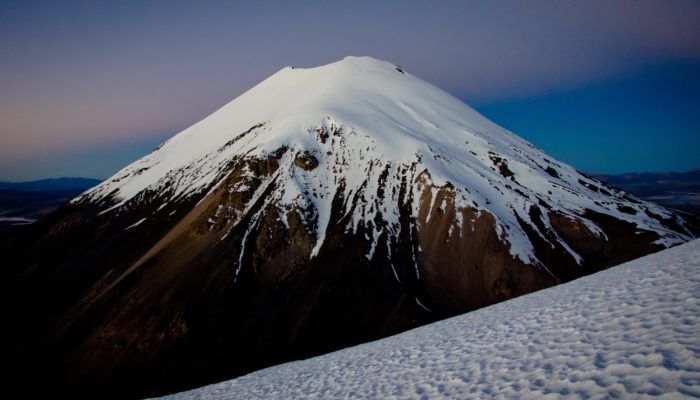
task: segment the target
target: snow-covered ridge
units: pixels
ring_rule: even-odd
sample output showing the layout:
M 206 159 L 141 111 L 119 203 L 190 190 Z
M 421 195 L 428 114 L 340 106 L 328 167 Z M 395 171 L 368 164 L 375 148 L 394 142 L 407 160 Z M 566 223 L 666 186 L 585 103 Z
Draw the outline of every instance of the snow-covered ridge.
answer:
M 656 397 L 669 398 L 700 397 L 700 274 L 700 240 L 642 258 L 578 280 L 387 338 L 306 360 L 279 365 L 232 380 L 169 396 L 173 399 L 200 398 L 216 399 L 379 398 L 514 398 L 531 399 L 571 397 L 599 399 Z
M 104 204 L 105 212 L 126 206 L 144 192 L 157 193 L 163 203 L 203 193 L 224 179 L 232 160 L 244 158 L 264 158 L 282 148 L 288 149 L 274 176 L 262 177 L 264 187 L 275 182 L 269 204 L 274 200 L 284 221 L 287 210 L 312 208 L 317 240 L 312 256 L 322 247 L 334 197 L 341 191 L 344 199 L 360 199 L 361 206 L 346 202 L 343 214 L 353 213 L 348 229 L 356 230 L 359 224 L 373 227 L 373 246 L 382 231 L 386 231 L 390 239 L 398 230 L 399 201 L 396 188 L 408 179 L 414 218 L 425 192 L 450 184 L 454 189 L 455 207 L 484 210 L 495 216 L 499 235 L 509 243 L 512 255 L 528 263 L 537 263 L 533 248 L 519 221 L 531 222 L 531 209 L 539 207 L 545 227 L 550 228 L 547 212 L 553 211 L 579 219 L 596 235 L 604 235 L 595 224 L 580 217 L 587 209 L 635 223 L 639 229 L 657 232 L 660 236 L 659 243 L 668 246 L 689 240 L 692 236 L 671 231 L 649 213 L 665 219 L 676 218 L 661 207 L 639 201 L 630 202 L 628 197 L 578 173 L 571 167 L 557 162 L 529 143 L 493 123 L 454 97 L 393 64 L 367 57 L 349 57 L 335 63 L 310 69 L 284 68 L 203 120 L 173 137 L 152 153 L 128 166 L 100 185 L 73 202 L 89 201 Z M 312 156 L 319 164 L 307 170 L 295 164 L 295 156 L 303 153 Z M 560 238 L 556 239 L 577 261 L 581 258 Z M 373 223 L 378 213 L 387 224 L 381 227 Z

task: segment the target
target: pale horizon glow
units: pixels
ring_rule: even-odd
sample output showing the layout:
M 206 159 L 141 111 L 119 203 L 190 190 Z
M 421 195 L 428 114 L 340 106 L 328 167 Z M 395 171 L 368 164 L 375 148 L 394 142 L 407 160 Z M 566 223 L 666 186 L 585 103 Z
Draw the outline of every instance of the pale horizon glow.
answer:
M 286 65 L 308 67 L 330 63 L 349 55 L 366 55 L 403 65 L 414 74 L 442 88 L 477 108 L 578 89 L 637 73 L 652 66 L 683 62 L 700 63 L 700 3 L 689 1 L 635 1 L 570 3 L 557 1 L 447 2 L 436 4 L 421 1 L 361 2 L 340 5 L 317 1 L 304 1 L 293 4 L 259 4 L 255 2 L 169 2 L 7 1 L 0 4 L 0 134 L 0 180 L 25 180 L 44 177 L 51 173 L 104 178 L 152 146 L 201 119 Z M 97 157 L 93 162 L 79 161 Z

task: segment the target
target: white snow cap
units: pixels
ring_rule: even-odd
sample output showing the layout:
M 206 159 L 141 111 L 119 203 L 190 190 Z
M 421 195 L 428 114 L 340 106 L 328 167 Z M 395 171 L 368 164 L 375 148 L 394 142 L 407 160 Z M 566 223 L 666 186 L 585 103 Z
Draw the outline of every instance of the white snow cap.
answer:
M 587 208 L 635 223 L 639 228 L 660 233 L 659 243 L 669 246 L 689 240 L 690 236 L 671 231 L 646 214 L 646 209 L 666 219 L 673 215 L 653 204 L 641 202 L 630 203 L 621 192 L 607 193 L 589 188 L 599 184 L 550 157 L 536 147 L 492 122 L 450 94 L 412 75 L 403 67 L 369 57 L 347 57 L 341 61 L 314 68 L 284 68 L 204 119 L 173 137 L 152 153 L 128 166 L 100 185 L 74 201 L 99 201 L 107 199 L 106 211 L 117 209 L 145 191 L 160 193 L 162 203 L 202 192 L 225 178 L 226 165 L 237 157 L 264 157 L 283 146 L 290 149 L 275 176 L 277 187 L 272 195 L 280 206 L 312 204 L 316 214 L 317 242 L 313 255 L 322 245 L 334 195 L 341 189 L 346 198 L 362 192 L 372 199 L 380 186 L 398 187 L 407 167 L 413 165 L 416 173 L 426 171 L 430 174 L 429 185 L 441 186 L 449 182 L 455 187 L 455 207 L 471 207 L 487 211 L 495 217 L 499 234 L 509 243 L 512 254 L 526 262 L 537 262 L 532 247 L 518 220 L 531 221 L 530 208 L 540 206 L 545 226 L 550 226 L 546 215 L 549 210 L 579 217 Z M 380 211 L 390 237 L 398 231 L 399 200 L 387 190 L 384 198 L 355 209 L 350 228 L 356 230 L 359 222 L 369 223 Z M 320 165 L 311 171 L 296 170 L 290 156 L 301 151 L 316 155 Z M 343 131 L 337 140 L 319 141 L 317 129 Z M 602 235 L 600 229 L 591 222 L 583 219 L 593 233 Z M 421 195 L 415 191 L 413 210 L 415 216 Z M 558 240 L 577 259 L 581 258 L 562 240 Z M 620 205 L 633 208 L 635 212 L 619 212 Z M 386 168 L 389 176 L 382 183 L 380 175 Z M 259 177 L 270 183 L 273 177 Z
M 201 121 L 179 133 L 165 143 L 156 151 L 119 172 L 93 192 L 106 194 L 118 188 L 117 198 L 127 200 L 148 187 L 155 185 L 171 171 L 179 170 L 212 154 L 237 135 L 262 122 L 267 126 L 265 135 L 254 142 L 242 143 L 230 149 L 230 153 L 240 154 L 262 145 L 267 150 L 273 150 L 283 145 L 299 145 L 304 148 L 315 148 L 316 144 L 311 135 L 303 135 L 307 130 L 321 125 L 329 119 L 360 132 L 369 134 L 380 152 L 393 159 L 412 158 L 418 150 L 429 144 L 442 145 L 448 148 L 455 145 L 463 145 L 468 131 L 483 134 L 503 135 L 507 133 L 459 100 L 438 88 L 409 74 L 406 70 L 390 63 L 369 57 L 347 57 L 340 61 L 323 66 L 308 69 L 285 67 Z M 209 181 L 190 182 L 181 190 L 186 191 L 206 185 Z M 144 170 L 139 174 L 134 174 L 139 169 Z

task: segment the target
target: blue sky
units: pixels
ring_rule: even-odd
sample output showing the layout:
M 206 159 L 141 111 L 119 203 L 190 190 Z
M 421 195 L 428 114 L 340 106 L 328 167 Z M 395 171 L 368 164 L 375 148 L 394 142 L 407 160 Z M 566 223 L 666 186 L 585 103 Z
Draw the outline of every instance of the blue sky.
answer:
M 565 2 L 550 0 L 481 2 L 471 1 L 419 1 L 332 2 L 316 0 L 290 2 L 216 1 L 4 1 L 0 4 L 0 132 L 0 180 L 25 180 L 59 176 L 106 177 L 286 65 L 306 67 L 329 63 L 349 55 L 367 55 L 401 64 L 415 74 L 457 96 L 498 123 L 529 140 L 561 160 L 585 171 L 605 172 L 683 170 L 700 167 L 700 120 L 700 1 L 605 1 Z
M 473 105 L 481 112 L 504 127 L 517 133 L 551 154 L 583 171 L 616 173 L 650 171 L 684 171 L 700 167 L 700 62 L 679 62 L 647 66 L 635 72 L 567 90 L 545 93 L 520 99 L 510 99 Z

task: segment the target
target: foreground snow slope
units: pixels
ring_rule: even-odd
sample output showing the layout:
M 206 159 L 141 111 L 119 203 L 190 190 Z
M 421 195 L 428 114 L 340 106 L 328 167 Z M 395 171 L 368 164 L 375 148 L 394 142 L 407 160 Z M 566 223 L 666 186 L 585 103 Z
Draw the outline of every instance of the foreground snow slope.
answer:
M 482 398 L 486 397 L 557 398 L 566 395 L 589 398 L 620 398 L 663 395 L 669 398 L 700 396 L 700 242 L 696 241 L 657 253 L 578 280 L 374 342 L 303 361 L 289 363 L 266 369 L 232 380 L 175 395 L 171 398 L 266 398 Z

